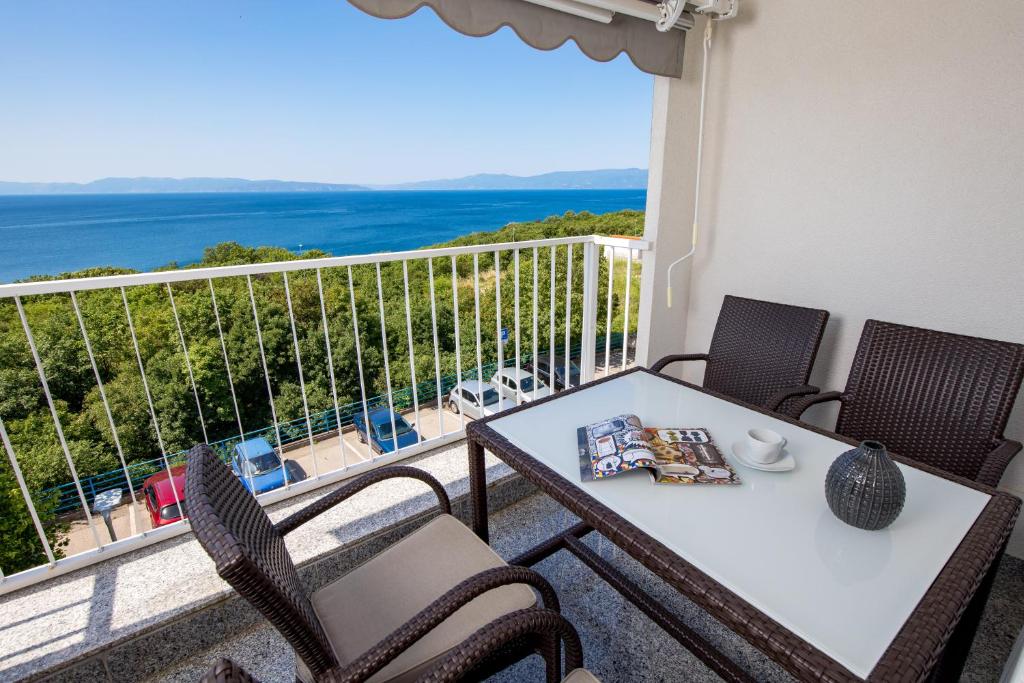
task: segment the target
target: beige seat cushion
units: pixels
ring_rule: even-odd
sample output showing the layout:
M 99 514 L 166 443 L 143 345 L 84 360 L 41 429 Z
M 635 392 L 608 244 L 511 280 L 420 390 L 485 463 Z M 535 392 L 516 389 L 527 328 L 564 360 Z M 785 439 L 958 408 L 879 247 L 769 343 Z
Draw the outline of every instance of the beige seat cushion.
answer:
M 571 672 L 563 679 L 562 683 L 601 683 L 595 676 L 585 669 L 576 669 Z
M 506 565 L 500 557 L 459 520 L 449 515 L 441 515 L 352 571 L 312 595 L 312 603 L 341 664 L 348 663 L 390 634 L 443 594 L 465 579 L 484 570 Z M 413 681 L 432 666 L 436 660 L 477 630 L 499 616 L 536 605 L 535 593 L 527 586 L 518 584 L 498 588 L 480 596 L 461 608 L 372 677 L 369 681 Z M 308 682 L 311 677 L 298 657 L 297 675 Z

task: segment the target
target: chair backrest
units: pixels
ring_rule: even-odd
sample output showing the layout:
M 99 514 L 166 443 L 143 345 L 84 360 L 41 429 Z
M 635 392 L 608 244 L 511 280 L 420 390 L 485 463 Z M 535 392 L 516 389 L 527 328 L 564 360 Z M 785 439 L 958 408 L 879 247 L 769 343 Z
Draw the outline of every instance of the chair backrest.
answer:
M 865 323 L 848 379 L 836 427 L 837 432 L 853 438 L 878 440 L 896 453 L 975 480 L 986 456 L 1001 438 L 1024 374 L 1024 345 L 978 338 L 871 320 Z
M 193 447 L 189 455 L 186 475 L 185 500 L 194 533 L 202 546 L 214 561 L 218 574 L 272 623 L 288 641 L 314 674 L 322 673 L 338 664 L 322 626 L 318 619 L 281 536 L 260 505 L 228 468 L 206 444 Z
M 711 343 L 703 383 L 705 387 L 755 405 L 764 406 L 770 397 L 781 390 L 807 383 L 829 315 L 827 311 L 725 295 Z

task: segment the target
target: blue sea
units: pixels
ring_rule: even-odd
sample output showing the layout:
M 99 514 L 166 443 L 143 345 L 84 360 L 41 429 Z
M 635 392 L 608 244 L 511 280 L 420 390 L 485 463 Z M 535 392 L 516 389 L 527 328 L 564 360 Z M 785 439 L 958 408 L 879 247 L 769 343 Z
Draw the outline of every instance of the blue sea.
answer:
M 121 195 L 0 196 L 0 283 L 37 275 L 53 275 L 95 266 L 116 266 L 147 270 L 173 262 L 185 265 L 201 259 L 204 248 L 228 240 L 250 246 L 278 246 L 297 251 L 315 248 L 339 255 L 405 250 L 448 240 L 474 231 L 498 229 L 510 222 L 536 220 L 568 211 L 602 213 L 624 209 L 644 209 L 644 190 L 574 190 L 524 191 L 370 191 L 323 193 L 237 193 Z

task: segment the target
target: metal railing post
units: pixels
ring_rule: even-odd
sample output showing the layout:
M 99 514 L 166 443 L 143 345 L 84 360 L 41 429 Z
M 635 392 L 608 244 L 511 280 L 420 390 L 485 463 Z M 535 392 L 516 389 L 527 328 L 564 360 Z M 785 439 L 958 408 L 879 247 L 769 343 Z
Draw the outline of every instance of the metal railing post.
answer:
M 588 242 L 583 245 L 584 254 L 583 265 L 583 309 L 581 363 L 581 378 L 583 382 L 593 381 L 596 361 L 597 301 L 599 270 L 599 246 L 593 242 Z

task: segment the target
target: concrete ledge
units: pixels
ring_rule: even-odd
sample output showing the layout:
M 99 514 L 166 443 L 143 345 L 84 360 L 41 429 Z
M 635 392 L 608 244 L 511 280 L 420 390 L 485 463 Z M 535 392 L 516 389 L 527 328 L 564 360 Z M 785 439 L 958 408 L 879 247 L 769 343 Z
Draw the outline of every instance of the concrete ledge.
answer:
M 97 681 L 128 681 L 143 678 L 229 638 L 258 623 L 263 618 L 217 577 L 212 564 L 191 533 L 0 598 L 0 642 L 5 643 L 0 660 L 0 680 Z M 396 479 L 370 488 L 291 534 L 286 541 L 303 579 L 312 590 L 324 585 L 436 515 L 434 495 L 419 481 Z M 454 514 L 467 521 L 469 510 L 465 447 L 462 443 L 412 458 L 407 463 L 428 471 L 443 483 L 451 496 Z M 491 508 L 500 509 L 533 493 L 532 487 L 499 461 L 487 457 Z M 330 487 L 277 504 L 267 511 L 277 521 L 334 488 Z

